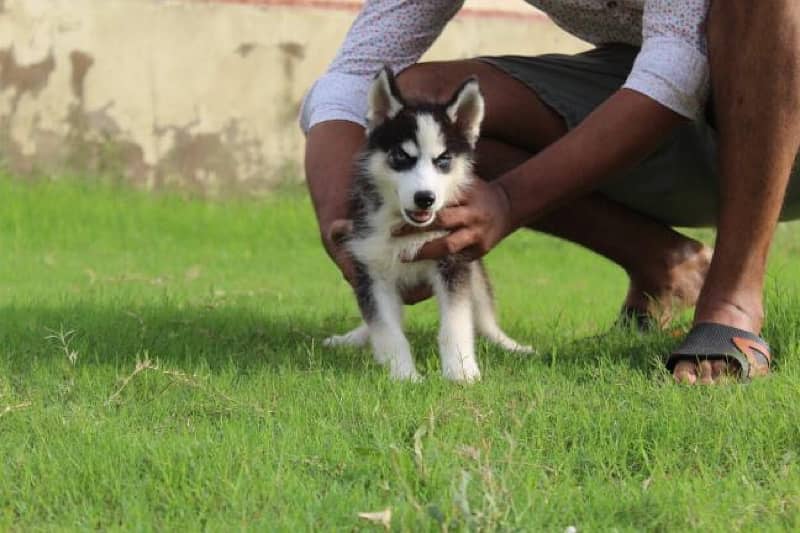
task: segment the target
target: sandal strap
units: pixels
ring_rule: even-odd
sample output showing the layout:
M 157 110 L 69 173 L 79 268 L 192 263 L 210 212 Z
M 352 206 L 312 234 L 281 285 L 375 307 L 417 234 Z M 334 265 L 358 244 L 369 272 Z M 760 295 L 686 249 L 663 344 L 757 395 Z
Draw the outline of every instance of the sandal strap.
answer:
M 769 345 L 764 339 L 750 332 L 721 324 L 711 323 L 699 323 L 693 327 L 681 345 L 671 353 L 666 362 L 667 368 L 672 370 L 678 361 L 690 358 L 702 360 L 725 358 L 737 361 L 742 369 L 742 377 L 748 378 L 768 373 L 771 362 L 771 357 Z

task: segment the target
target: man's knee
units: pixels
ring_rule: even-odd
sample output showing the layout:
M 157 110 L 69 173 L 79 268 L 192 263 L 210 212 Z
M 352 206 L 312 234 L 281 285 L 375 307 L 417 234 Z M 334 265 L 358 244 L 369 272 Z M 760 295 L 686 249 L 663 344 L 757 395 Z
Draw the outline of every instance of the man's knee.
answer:
M 771 37 L 779 37 L 780 46 L 792 47 L 800 54 L 800 3 L 796 0 L 772 0 L 768 2 L 759 2 L 751 0 L 714 0 L 711 4 L 708 21 L 708 39 L 710 47 L 720 46 L 731 47 L 731 43 L 738 42 L 745 47 L 750 46 L 742 40 L 765 40 Z
M 458 86 L 468 77 L 472 74 L 470 66 L 467 61 L 444 61 L 442 62 L 435 62 L 417 63 L 403 70 L 397 77 L 397 83 L 401 93 L 409 99 L 431 101 L 447 101 Z
M 762 135 L 752 134 L 755 138 L 747 142 L 763 141 L 773 148 L 777 147 L 794 156 L 800 143 L 800 2 L 796 0 L 772 0 L 765 2 L 750 0 L 713 0 L 708 22 L 708 42 L 711 78 L 720 137 L 728 138 L 736 131 L 758 129 Z
M 772 0 L 768 2 L 758 2 L 750 0 L 713 0 L 708 21 L 708 42 L 712 79 L 716 79 L 715 92 L 722 89 L 718 82 L 731 85 L 745 85 L 767 87 L 771 91 L 778 91 L 782 102 L 788 105 L 800 104 L 800 0 Z

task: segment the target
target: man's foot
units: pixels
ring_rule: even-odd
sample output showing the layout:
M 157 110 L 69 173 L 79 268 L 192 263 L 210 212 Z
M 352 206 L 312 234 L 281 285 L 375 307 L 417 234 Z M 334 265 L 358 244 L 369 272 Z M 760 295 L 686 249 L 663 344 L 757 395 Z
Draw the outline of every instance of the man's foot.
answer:
M 711 248 L 697 241 L 687 239 L 682 244 L 670 250 L 661 257 L 646 258 L 647 264 L 643 265 L 641 271 L 630 274 L 631 281 L 621 314 L 628 320 L 635 320 L 641 328 L 648 324 L 660 327 L 666 326 L 677 312 L 695 305 L 697 301 L 710 265 L 713 252 Z
M 752 295 L 748 297 L 742 292 L 736 299 L 718 298 L 712 298 L 708 295 L 704 295 L 704 302 L 717 302 L 709 304 L 699 304 L 696 310 L 694 322 L 696 326 L 702 324 L 718 324 L 738 329 L 759 336 L 763 321 L 763 307 L 760 292 L 751 291 Z M 692 384 L 713 384 L 729 376 L 741 376 L 743 367 L 731 358 L 712 358 L 708 360 L 681 360 L 673 367 L 673 377 L 677 383 Z
M 678 365 L 683 365 L 681 373 L 673 376 L 680 383 L 693 383 L 709 384 L 714 383 L 724 376 L 734 376 L 745 381 L 755 377 L 768 375 L 771 363 L 771 356 L 769 346 L 765 340 L 749 331 L 715 323 L 695 323 L 680 346 L 672 352 L 666 360 L 667 368 L 677 372 Z

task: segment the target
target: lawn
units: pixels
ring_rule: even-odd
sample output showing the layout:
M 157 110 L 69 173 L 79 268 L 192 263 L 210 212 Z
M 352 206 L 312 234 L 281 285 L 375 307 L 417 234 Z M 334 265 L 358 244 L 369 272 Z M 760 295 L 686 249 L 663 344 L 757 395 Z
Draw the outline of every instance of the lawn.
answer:
M 767 334 L 778 364 L 772 377 L 746 385 L 695 388 L 674 386 L 657 361 L 677 341 L 670 333 L 642 335 L 610 328 L 626 287 L 624 273 L 583 250 L 530 232 L 512 237 L 489 256 L 503 326 L 515 337 L 538 347 L 537 356 L 517 356 L 480 344 L 483 381 L 467 388 L 443 381 L 438 374 L 435 305 L 429 302 L 409 310 L 409 334 L 424 381 L 417 384 L 394 383 L 365 351 L 323 349 L 320 339 L 358 323 L 354 299 L 320 247 L 309 202 L 299 189 L 288 189 L 265 199 L 210 202 L 162 194 L 145 194 L 79 180 L 25 183 L 4 176 L 0 186 L 0 530 L 351 530 L 383 528 L 357 514 L 390 510 L 393 530 L 566 530 L 775 530 L 800 528 L 800 289 L 800 227 L 781 227 L 771 262 Z

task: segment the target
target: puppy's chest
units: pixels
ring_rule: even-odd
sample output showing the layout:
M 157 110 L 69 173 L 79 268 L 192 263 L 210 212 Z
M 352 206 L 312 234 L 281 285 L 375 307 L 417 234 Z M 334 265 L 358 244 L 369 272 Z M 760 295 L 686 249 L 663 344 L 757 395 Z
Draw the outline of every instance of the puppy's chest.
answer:
M 446 234 L 442 231 L 434 231 L 421 234 L 398 237 L 392 237 L 389 228 L 379 230 L 374 230 L 368 234 L 354 239 L 349 243 L 349 247 L 354 257 L 366 266 L 372 276 L 402 285 L 411 285 L 423 281 L 429 281 L 436 270 L 436 265 L 435 261 L 403 262 L 408 259 L 413 258 L 424 244 Z

